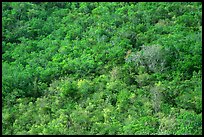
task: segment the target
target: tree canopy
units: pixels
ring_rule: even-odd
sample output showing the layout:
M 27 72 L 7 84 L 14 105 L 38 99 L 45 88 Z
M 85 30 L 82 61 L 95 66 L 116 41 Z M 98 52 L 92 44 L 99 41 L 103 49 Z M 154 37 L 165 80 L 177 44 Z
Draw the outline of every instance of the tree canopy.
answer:
M 2 127 L 2 134 L 7 135 L 77 135 L 81 134 L 90 135 L 186 135 L 202 135 L 202 129 L 202 6 L 202 2 L 2 2 Z

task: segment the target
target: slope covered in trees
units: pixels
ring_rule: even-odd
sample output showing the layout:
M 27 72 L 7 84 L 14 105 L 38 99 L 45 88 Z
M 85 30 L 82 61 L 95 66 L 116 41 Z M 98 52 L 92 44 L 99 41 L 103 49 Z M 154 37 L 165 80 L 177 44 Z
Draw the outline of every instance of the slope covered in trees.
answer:
M 85 134 L 90 135 L 95 134 L 104 135 L 114 134 L 121 135 L 125 134 L 144 135 L 151 134 L 202 135 L 202 85 L 201 81 L 202 55 L 202 3 L 175 2 L 137 2 L 133 3 L 119 2 L 88 2 L 84 3 L 54 2 L 2 2 L 2 9 L 2 122 L 2 131 L 4 135 L 30 134 L 75 134 Z

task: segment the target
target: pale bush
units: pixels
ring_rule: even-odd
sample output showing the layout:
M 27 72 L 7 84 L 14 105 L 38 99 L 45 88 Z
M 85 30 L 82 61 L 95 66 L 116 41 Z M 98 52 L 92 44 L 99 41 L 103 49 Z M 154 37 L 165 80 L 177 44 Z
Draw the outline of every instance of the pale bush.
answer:
M 163 97 L 162 93 L 163 89 L 161 86 L 157 85 L 156 85 L 150 88 L 150 89 L 152 104 L 153 108 L 155 113 L 158 113 L 160 110 L 162 103 L 161 105 Z
M 158 132 L 159 135 L 169 135 L 174 133 L 176 125 L 177 124 L 176 121 L 175 117 L 168 115 L 170 116 L 164 117 L 163 117 L 160 119 L 159 120 L 160 124 Z
M 165 70 L 166 60 L 165 58 L 167 53 L 162 46 L 158 45 L 146 46 L 143 45 L 141 48 L 141 50 L 137 52 L 133 52 L 126 58 L 126 62 L 132 62 L 137 67 L 141 66 L 145 66 L 147 70 L 151 71 L 152 72 L 161 72 Z

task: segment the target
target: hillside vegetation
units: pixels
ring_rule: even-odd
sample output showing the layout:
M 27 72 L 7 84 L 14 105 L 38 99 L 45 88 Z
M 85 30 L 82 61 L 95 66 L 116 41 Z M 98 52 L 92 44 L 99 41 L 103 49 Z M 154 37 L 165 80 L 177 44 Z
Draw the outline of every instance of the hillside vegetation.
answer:
M 81 134 L 90 135 L 170 135 L 202 135 L 202 14 L 202 2 L 196 2 L 79 2 L 2 2 L 2 123 L 2 131 L 4 135 L 30 135 L 34 134 L 41 135 L 77 135 Z

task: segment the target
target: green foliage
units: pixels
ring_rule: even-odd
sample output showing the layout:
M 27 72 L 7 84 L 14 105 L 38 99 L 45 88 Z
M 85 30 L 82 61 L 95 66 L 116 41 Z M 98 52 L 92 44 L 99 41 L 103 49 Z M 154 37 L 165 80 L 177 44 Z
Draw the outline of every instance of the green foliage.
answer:
M 186 111 L 182 109 L 180 114 L 177 119 L 178 126 L 176 132 L 175 130 L 175 134 L 186 135 L 193 134 L 198 135 L 202 134 L 202 114 L 196 115 L 195 112 L 190 111 Z
M 200 98 L 202 95 L 202 91 L 201 74 L 199 73 L 194 72 L 193 74 L 194 74 L 192 78 L 189 80 L 185 80 L 183 84 L 182 83 L 183 88 L 182 86 L 183 91 L 181 91 L 181 94 L 177 97 L 176 98 L 176 103 L 177 103 L 179 107 L 187 109 L 192 109 L 198 114 L 202 112 L 202 99 Z
M 201 83 L 202 53 L 202 3 L 196 2 L 179 2 L 175 3 L 159 2 L 87 2 L 24 2 L 2 2 L 2 9 L 2 131 L 3 135 L 95 135 L 124 135 L 128 134 L 135 135 L 202 135 L 202 87 Z

